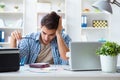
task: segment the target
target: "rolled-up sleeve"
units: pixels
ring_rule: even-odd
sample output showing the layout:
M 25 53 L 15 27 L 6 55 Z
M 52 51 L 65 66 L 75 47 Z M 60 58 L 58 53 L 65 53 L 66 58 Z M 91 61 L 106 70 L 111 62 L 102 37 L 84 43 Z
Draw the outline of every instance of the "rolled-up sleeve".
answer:
M 70 35 L 68 35 L 63 32 L 62 36 L 68 48 L 70 48 L 71 38 L 68 36 Z M 68 60 L 65 60 L 61 59 L 61 63 L 62 65 L 67 64 L 68 64 Z
M 25 57 L 26 57 L 25 62 L 26 64 L 28 59 L 29 53 L 29 49 L 28 40 L 27 39 L 23 39 L 19 42 L 18 46 L 20 53 L 20 59 L 24 58 Z

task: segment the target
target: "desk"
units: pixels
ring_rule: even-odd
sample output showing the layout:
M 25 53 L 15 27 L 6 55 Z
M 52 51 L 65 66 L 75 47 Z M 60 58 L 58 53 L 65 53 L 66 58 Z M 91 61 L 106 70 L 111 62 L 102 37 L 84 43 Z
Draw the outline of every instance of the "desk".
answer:
M 27 65 L 23 66 L 21 66 L 19 71 L 15 72 L 10 72 L 0 73 L 0 80 L 120 80 L 120 73 L 104 73 L 100 71 L 72 71 L 64 70 L 65 67 L 69 67 L 67 66 L 65 66 L 61 65 L 63 66 L 55 65 L 50 67 L 52 68 L 48 69 L 44 69 L 43 71 L 40 71 L 40 69 L 29 68 L 29 66 Z

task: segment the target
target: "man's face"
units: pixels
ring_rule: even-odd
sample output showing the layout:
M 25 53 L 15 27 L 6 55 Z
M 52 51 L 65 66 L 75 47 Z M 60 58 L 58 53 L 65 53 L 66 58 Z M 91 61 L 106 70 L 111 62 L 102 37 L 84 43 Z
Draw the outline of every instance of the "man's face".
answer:
M 43 43 L 46 44 L 50 43 L 52 40 L 56 35 L 56 29 L 48 29 L 44 26 L 42 26 L 41 29 L 41 38 Z

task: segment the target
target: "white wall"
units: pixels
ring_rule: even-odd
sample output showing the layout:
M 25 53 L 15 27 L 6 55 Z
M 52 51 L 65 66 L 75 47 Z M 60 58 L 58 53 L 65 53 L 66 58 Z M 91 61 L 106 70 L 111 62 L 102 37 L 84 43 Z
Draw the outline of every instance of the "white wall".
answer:
M 120 14 L 119 16 L 120 11 L 120 7 L 116 6 L 117 5 L 112 5 L 113 13 L 111 19 L 111 23 L 110 32 L 111 30 L 110 40 L 116 41 L 120 42 L 120 41 L 117 40 L 120 40 L 119 33 L 120 33 L 119 28 L 120 30 Z M 116 0 L 119 1 L 120 1 L 120 0 Z
M 25 21 L 24 34 L 28 34 L 29 33 L 38 31 L 37 30 L 37 21 L 36 8 L 36 1 L 38 0 L 25 0 Z
M 115 41 L 119 43 L 120 43 L 120 35 L 119 37 L 120 33 L 120 14 L 119 16 L 120 11 L 120 7 L 116 6 L 117 5 L 112 5 L 113 13 L 111 17 L 111 21 L 110 34 L 110 40 Z M 120 3 L 120 0 L 116 0 L 119 1 Z
M 110 34 L 110 40 L 113 41 L 118 42 L 120 45 L 120 7 L 119 7 L 116 5 L 111 5 L 113 10 L 113 13 L 111 17 L 111 21 Z M 120 54 L 118 57 L 118 66 L 120 66 Z M 119 2 L 120 2 L 120 0 L 116 0 Z
M 66 0 L 66 18 L 67 28 L 67 32 L 72 39 L 72 41 L 80 41 L 80 33 L 81 35 L 80 31 L 81 33 L 80 28 L 81 24 L 80 26 L 81 21 L 80 17 L 82 16 L 80 15 L 81 9 L 81 4 L 80 6 L 81 2 L 80 0 L 74 0 L 76 1 L 72 0 Z

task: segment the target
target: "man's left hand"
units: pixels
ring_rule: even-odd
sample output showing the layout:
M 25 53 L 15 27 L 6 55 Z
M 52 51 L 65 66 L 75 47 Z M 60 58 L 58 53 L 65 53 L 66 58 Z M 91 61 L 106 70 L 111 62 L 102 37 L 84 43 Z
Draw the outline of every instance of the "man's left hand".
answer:
M 56 35 L 60 33 L 61 33 L 62 29 L 63 29 L 62 24 L 62 17 L 60 17 L 59 20 L 58 28 L 56 32 Z

